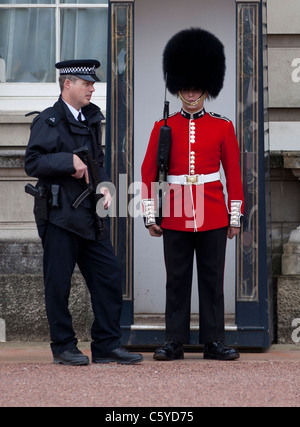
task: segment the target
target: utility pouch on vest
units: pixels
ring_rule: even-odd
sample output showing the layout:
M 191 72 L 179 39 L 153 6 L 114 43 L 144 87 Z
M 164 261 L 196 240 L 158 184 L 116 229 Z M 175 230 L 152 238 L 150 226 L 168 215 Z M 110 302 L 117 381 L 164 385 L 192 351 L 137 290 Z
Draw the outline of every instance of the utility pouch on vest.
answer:
M 59 196 L 59 192 L 60 186 L 57 184 L 52 184 L 50 188 L 51 188 L 51 207 L 55 207 L 58 208 L 60 207 Z

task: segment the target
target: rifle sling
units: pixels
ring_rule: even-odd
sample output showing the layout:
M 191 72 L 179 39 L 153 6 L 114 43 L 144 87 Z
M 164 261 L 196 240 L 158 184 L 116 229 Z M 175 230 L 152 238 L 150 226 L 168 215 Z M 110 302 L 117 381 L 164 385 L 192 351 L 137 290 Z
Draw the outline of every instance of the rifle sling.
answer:
M 72 206 L 72 208 L 77 209 L 78 207 L 84 199 L 90 195 L 93 191 L 92 187 L 90 185 L 88 188 L 81 193 L 73 203 Z

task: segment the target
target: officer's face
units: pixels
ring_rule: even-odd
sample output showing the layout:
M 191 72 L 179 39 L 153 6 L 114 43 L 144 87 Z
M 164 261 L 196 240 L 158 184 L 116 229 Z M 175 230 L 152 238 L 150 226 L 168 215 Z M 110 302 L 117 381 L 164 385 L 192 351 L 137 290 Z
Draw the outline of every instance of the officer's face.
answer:
M 83 107 L 89 104 L 91 100 L 92 95 L 95 90 L 94 86 L 94 82 L 90 82 L 79 78 L 74 81 L 66 80 L 65 85 L 65 89 L 63 93 L 64 99 L 71 105 L 78 110 Z M 64 97 L 67 96 L 68 100 Z

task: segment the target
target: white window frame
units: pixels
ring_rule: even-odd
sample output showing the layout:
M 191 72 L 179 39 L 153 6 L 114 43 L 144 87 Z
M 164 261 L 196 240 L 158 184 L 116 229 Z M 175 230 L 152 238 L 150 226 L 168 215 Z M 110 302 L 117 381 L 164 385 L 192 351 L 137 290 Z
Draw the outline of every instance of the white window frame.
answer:
M 4 82 L 0 83 L 0 112 L 18 111 L 22 112 L 41 111 L 54 103 L 57 99 L 60 93 L 58 82 L 59 73 L 56 69 L 56 82 L 50 83 L 28 83 L 24 82 L 12 83 L 8 83 Z M 54 4 L 29 4 L 24 2 L 23 4 L 0 4 L 0 9 L 15 9 L 20 8 L 24 9 L 35 8 L 48 8 L 55 9 L 56 25 L 56 62 L 60 62 L 60 9 L 67 9 L 108 8 L 108 4 L 86 3 L 60 3 L 59 0 L 55 0 Z M 95 91 L 93 95 L 92 102 L 98 105 L 103 111 L 106 107 L 106 95 L 107 83 L 96 82 L 95 85 Z

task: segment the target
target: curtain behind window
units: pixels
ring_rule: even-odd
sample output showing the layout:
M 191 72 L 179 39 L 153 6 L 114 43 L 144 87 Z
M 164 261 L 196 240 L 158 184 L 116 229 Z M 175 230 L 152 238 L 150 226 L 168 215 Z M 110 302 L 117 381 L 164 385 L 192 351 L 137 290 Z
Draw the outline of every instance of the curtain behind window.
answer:
M 38 9 L 0 9 L 0 57 L 4 59 L 5 63 L 5 78 L 7 82 L 55 82 L 55 70 L 53 70 L 53 65 L 55 61 L 55 9 Z
M 97 74 L 102 82 L 106 82 L 107 74 L 107 39 L 108 13 L 106 8 L 94 9 L 61 9 L 61 60 L 89 58 L 100 60 L 101 66 L 97 71 Z
M 90 58 L 98 59 L 101 64 L 98 74 L 102 82 L 106 82 L 107 52 L 107 21 L 108 17 L 106 8 L 92 9 L 61 9 L 61 24 L 60 33 L 61 41 L 60 45 L 61 51 L 57 55 L 55 51 L 56 43 L 56 32 L 55 9 L 42 8 L 22 9 L 0 9 L 0 66 L 6 70 L 0 70 L 1 81 L 12 82 L 55 82 L 56 73 L 54 65 L 58 57 L 60 60 Z M 35 0 L 34 3 L 47 3 L 43 0 Z

